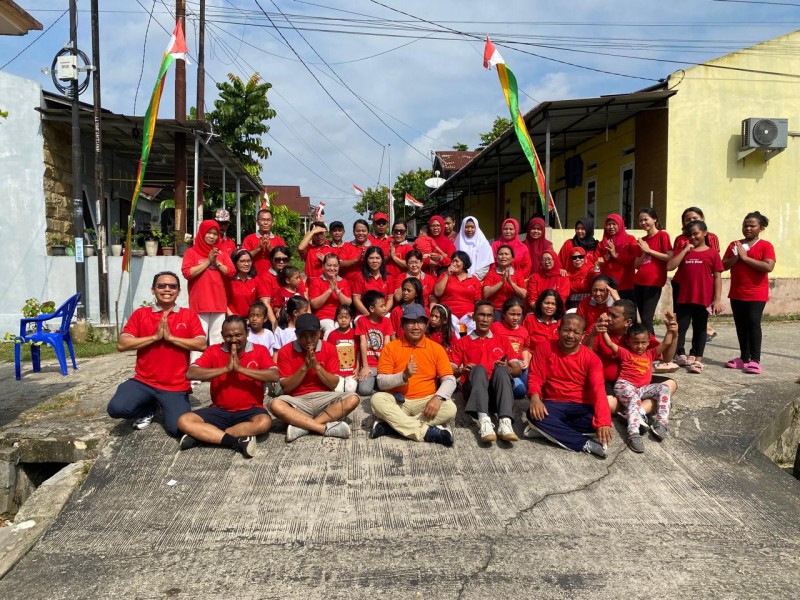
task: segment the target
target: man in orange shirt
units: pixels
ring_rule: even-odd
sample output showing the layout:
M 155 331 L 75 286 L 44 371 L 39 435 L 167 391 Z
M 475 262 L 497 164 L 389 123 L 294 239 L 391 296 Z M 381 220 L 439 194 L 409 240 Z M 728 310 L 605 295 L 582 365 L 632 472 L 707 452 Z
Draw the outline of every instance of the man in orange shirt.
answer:
M 447 354 L 443 347 L 424 336 L 428 319 L 424 308 L 417 304 L 405 305 L 401 320 L 404 338 L 395 340 L 384 346 L 379 359 L 377 380 L 379 389 L 384 390 L 371 395 L 371 406 L 376 419 L 372 431 L 373 439 L 394 432 L 413 440 L 438 443 L 449 447 L 453 445 L 453 434 L 446 426 L 456 415 L 456 406 L 451 399 L 456 387 L 456 382 Z M 440 382 L 436 388 L 437 378 Z

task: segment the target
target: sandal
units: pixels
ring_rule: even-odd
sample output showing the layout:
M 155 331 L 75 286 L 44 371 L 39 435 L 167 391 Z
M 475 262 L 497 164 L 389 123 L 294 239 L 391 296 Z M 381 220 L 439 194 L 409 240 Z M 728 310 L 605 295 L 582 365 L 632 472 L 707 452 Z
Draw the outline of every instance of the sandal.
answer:
M 655 373 L 664 374 L 673 373 L 679 370 L 681 366 L 673 362 L 666 363 L 662 362 L 653 368 Z
M 704 366 L 702 362 L 696 360 L 687 366 L 687 372 L 694 374 L 702 374 Z
M 686 354 L 682 354 L 678 356 L 676 356 L 674 362 L 680 367 L 685 367 L 689 365 L 689 358 Z

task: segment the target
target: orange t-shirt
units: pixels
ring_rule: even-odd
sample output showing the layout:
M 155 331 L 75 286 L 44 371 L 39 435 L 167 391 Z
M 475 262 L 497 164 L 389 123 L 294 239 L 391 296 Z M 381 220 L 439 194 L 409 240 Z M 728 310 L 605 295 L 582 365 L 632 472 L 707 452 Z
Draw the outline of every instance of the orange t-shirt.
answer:
M 408 399 L 419 399 L 433 395 L 437 388 L 437 379 L 449 375 L 453 376 L 453 370 L 446 352 L 442 346 L 426 337 L 424 337 L 415 347 L 403 339 L 394 340 L 385 345 L 380 355 L 378 363 L 378 374 L 391 375 L 404 371 L 412 355 L 418 367 L 417 373 L 410 378 L 407 384 L 386 391 L 390 393 L 400 393 Z

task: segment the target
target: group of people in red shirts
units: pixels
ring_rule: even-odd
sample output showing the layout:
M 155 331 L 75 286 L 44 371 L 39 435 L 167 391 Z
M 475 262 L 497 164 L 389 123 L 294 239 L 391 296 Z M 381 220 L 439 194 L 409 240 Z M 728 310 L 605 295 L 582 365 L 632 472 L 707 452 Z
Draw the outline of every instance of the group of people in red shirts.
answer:
M 217 414 L 204 416 L 183 417 L 164 405 L 163 394 L 179 389 L 162 389 L 147 359 L 149 345 L 170 346 L 172 312 L 184 319 L 179 351 L 194 352 L 187 374 L 190 380 L 250 380 L 250 387 L 279 383 L 283 393 L 270 402 L 272 414 L 288 422 L 287 442 L 309 433 L 347 437 L 350 431 L 343 417 L 358 405 L 358 397 L 391 392 L 405 400 L 425 400 L 418 412 L 388 411 L 394 421 L 376 418 L 373 437 L 396 431 L 413 439 L 452 443 L 452 433 L 443 421 L 420 429 L 419 424 L 438 413 L 452 392 L 447 384 L 437 397 L 437 411 L 427 406 L 434 394 L 431 385 L 407 389 L 410 378 L 422 378 L 419 361 L 412 374 L 396 362 L 382 366 L 389 343 L 414 346 L 427 339 L 445 351 L 453 378 L 461 383 L 468 415 L 475 420 L 481 442 L 514 441 L 514 398 L 530 398 L 525 435 L 542 435 L 568 448 L 604 455 L 603 445 L 610 439 L 610 416 L 619 406 L 628 423 L 628 444 L 642 452 L 641 438 L 653 413 L 652 433 L 659 441 L 665 438 L 673 380 L 651 380 L 653 362 L 675 360 L 694 373 L 702 373 L 707 317 L 721 311 L 721 270 L 732 269 L 730 298 L 742 354 L 725 366 L 760 374 L 760 322 L 768 292 L 767 276 L 775 264 L 773 245 L 758 236 L 769 223 L 758 211 L 745 216 L 742 239 L 731 243 L 721 260 L 718 239 L 707 231 L 700 208 L 691 207 L 683 212 L 684 230 L 672 245 L 652 209 L 641 209 L 637 218 L 646 235 L 638 240 L 626 232 L 620 215 L 609 214 L 598 242 L 591 219 L 578 220 L 574 235 L 557 254 L 545 236 L 545 221 L 536 217 L 527 224 L 524 243 L 514 218 L 503 222 L 500 238 L 490 245 L 474 217 L 466 217 L 457 232 L 451 215 L 434 216 L 412 245 L 403 222 L 390 226 L 386 214 L 374 214 L 372 234 L 366 220 L 355 221 L 352 241 L 345 242 L 343 223 L 315 223 L 297 248 L 305 262 L 304 277 L 287 262 L 292 253 L 272 230 L 272 214 L 267 210 L 258 213 L 258 231 L 229 253 L 220 219 L 201 223 L 195 245 L 185 256 L 182 271 L 189 284 L 189 306 L 201 328 L 175 308 L 172 281 L 153 281 L 157 303 L 148 315 L 134 313 L 120 338 L 120 350 L 136 349 L 144 355 L 142 370 L 109 404 L 109 414 L 149 422 L 155 402 L 163 407 L 168 431 L 184 433 L 182 447 L 201 441 L 255 449 L 251 438 L 270 428 L 256 403 L 248 408 L 259 413 L 231 426 Z M 245 316 L 262 300 L 271 323 L 297 298 L 309 308 L 292 312 L 290 335 L 242 365 L 241 351 L 250 347 Z M 668 272 L 677 268 L 672 284 L 676 314 L 667 313 L 667 335 L 662 343 L 653 338 L 653 318 Z M 441 382 L 442 363 L 438 354 L 425 365 Z M 695 329 L 689 354 L 682 348 L 690 324 Z M 564 400 L 583 405 L 577 417 L 573 406 L 547 404 Z M 409 321 L 417 323 L 412 342 L 407 339 Z M 200 339 L 213 345 L 200 358 Z M 598 440 L 585 440 L 587 422 Z M 402 367 L 400 380 L 384 370 Z M 224 393 L 212 382 L 212 398 Z M 145 393 L 136 382 L 158 390 Z M 419 322 L 424 321 L 424 335 L 418 339 Z M 163 301 L 173 291 L 172 305 Z

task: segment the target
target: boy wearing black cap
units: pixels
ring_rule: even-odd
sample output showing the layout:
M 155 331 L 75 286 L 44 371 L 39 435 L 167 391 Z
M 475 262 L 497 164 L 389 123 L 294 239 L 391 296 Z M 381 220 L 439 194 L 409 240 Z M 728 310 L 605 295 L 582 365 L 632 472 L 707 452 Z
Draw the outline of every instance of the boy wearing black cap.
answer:
M 343 419 L 359 405 L 359 398 L 356 394 L 335 392 L 338 381 L 339 360 L 337 350 L 333 345 L 321 339 L 321 327 L 319 319 L 314 315 L 306 313 L 297 318 L 295 328 L 297 339 L 279 350 L 277 361 L 283 395 L 273 399 L 268 406 L 270 412 L 288 424 L 286 435 L 287 443 L 312 432 L 324 436 L 350 438 L 350 427 Z

